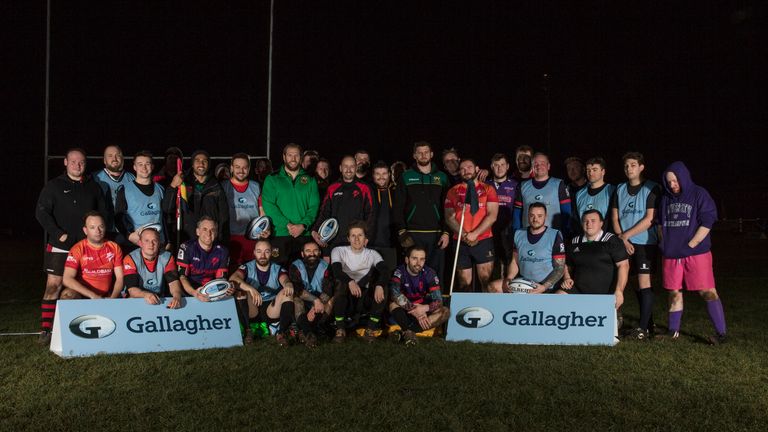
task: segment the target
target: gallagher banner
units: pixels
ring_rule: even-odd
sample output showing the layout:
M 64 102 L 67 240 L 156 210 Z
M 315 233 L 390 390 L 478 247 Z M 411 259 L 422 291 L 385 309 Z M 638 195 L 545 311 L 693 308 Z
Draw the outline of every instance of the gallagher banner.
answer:
M 447 340 L 520 344 L 615 345 L 616 318 L 613 295 L 534 295 L 522 294 L 454 293 L 451 297 L 451 317 L 448 325 Z
M 183 308 L 170 310 L 164 306 L 172 299 L 167 297 L 161 305 L 149 305 L 142 299 L 69 300 L 57 303 L 50 349 L 59 356 L 68 357 L 113 353 L 135 353 L 231 347 L 242 345 L 240 328 L 233 299 L 204 303 L 192 298 L 184 298 Z

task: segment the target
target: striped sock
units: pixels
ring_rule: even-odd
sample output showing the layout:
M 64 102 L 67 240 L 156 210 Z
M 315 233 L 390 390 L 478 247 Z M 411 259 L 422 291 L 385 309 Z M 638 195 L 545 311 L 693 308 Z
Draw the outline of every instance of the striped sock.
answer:
M 53 321 L 54 318 L 57 300 L 42 300 L 41 307 L 41 329 L 48 332 L 52 331 Z

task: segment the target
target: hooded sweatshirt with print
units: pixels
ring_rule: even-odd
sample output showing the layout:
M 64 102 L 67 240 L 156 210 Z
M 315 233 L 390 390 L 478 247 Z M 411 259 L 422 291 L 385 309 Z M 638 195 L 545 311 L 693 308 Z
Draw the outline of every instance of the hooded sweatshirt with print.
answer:
M 714 201 L 707 191 L 693 182 L 689 170 L 682 161 L 675 161 L 664 170 L 662 181 L 664 192 L 660 203 L 659 222 L 662 232 L 662 238 L 660 244 L 662 255 L 666 258 L 683 258 L 708 252 L 711 248 L 711 237 L 709 233 L 695 248 L 691 248 L 687 245 L 701 225 L 711 229 L 717 218 L 717 209 Z M 674 173 L 680 187 L 680 192 L 676 194 L 672 193 L 667 183 L 666 178 L 668 172 Z

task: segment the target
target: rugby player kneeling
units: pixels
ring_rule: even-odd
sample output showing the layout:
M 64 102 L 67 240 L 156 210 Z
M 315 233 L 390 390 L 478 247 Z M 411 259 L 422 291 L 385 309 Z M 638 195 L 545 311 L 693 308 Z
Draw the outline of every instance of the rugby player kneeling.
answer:
M 506 280 L 499 279 L 491 282 L 487 291 L 494 293 L 509 292 L 509 285 L 515 277 L 522 277 L 535 283 L 535 287 L 531 292 L 532 294 L 549 293 L 556 290 L 564 273 L 565 261 L 565 247 L 561 233 L 556 229 L 549 227 L 545 224 L 547 216 L 547 208 L 542 202 L 533 202 L 528 209 L 528 228 L 515 230 L 513 244 L 513 257 L 508 267 Z
M 105 240 L 106 225 L 103 217 L 97 211 L 90 211 L 85 214 L 83 228 L 86 238 L 75 244 L 70 250 L 66 259 L 63 277 L 63 284 L 65 288 L 61 293 L 60 300 L 88 298 L 92 299 L 115 298 L 119 296 L 123 288 L 123 269 L 122 264 L 123 258 L 121 248 L 114 242 Z
M 175 259 L 169 251 L 160 250 L 161 240 L 160 233 L 154 229 L 145 229 L 138 233 L 140 249 L 136 249 L 126 256 L 123 261 L 124 283 L 128 296 L 132 298 L 144 298 L 148 304 L 154 305 L 163 303 L 163 297 L 172 296 L 172 300 L 168 303 L 167 308 L 176 309 L 182 306 L 183 289 L 180 282 Z
M 583 235 L 574 237 L 566 249 L 566 271 L 558 294 L 611 294 L 615 296 L 615 307 L 619 310 L 624 300 L 623 292 L 628 280 L 629 268 L 628 256 L 622 240 L 616 235 L 603 231 L 604 219 L 602 214 L 595 208 L 584 212 L 581 218 Z
M 413 246 L 408 250 L 405 263 L 396 267 L 389 284 L 392 302 L 391 300 L 389 307 L 390 314 L 402 330 L 402 339 L 408 347 L 417 343 L 415 333 L 435 328 L 443 324 L 450 316 L 449 309 L 443 305 L 439 279 L 433 269 L 425 266 L 426 256 L 426 248 L 419 246 Z
M 279 322 L 278 330 L 275 336 L 279 346 L 286 346 L 290 344 L 286 334 L 294 319 L 295 308 L 293 300 L 294 288 L 288 277 L 287 273 L 279 264 L 271 262 L 272 254 L 272 245 L 268 239 L 259 239 L 256 243 L 254 249 L 254 259 L 240 266 L 229 279 L 239 292 L 245 293 L 246 297 L 239 296 L 238 305 L 243 311 L 247 309 L 247 320 L 244 324 L 246 331 L 246 343 L 253 339 L 250 333 L 250 321 L 257 318 L 269 323 Z

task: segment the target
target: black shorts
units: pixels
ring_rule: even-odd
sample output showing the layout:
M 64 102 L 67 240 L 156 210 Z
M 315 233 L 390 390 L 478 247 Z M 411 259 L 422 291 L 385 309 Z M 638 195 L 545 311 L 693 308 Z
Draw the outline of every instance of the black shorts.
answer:
M 635 253 L 630 258 L 630 274 L 634 275 L 639 274 L 652 274 L 656 268 L 658 260 L 658 246 L 654 244 L 645 245 L 637 244 L 633 244 Z
M 68 254 L 67 252 L 56 252 L 46 251 L 44 257 L 44 272 L 56 276 L 63 276 L 65 264 Z
M 272 250 L 272 261 L 286 267 L 294 260 L 298 258 L 304 245 L 311 237 L 301 236 L 295 238 L 291 236 L 281 236 L 279 237 L 275 237 L 271 240 Z
M 258 314 L 256 318 L 257 321 L 261 321 L 265 322 L 269 324 L 276 323 L 279 321 L 279 316 L 276 318 L 270 318 L 267 313 L 267 309 L 275 302 L 275 298 L 268 302 L 262 302 L 261 306 L 258 307 Z
M 471 268 L 473 264 L 481 264 L 494 261 L 495 257 L 494 250 L 493 238 L 487 238 L 480 241 L 475 246 L 469 246 L 465 243 L 462 242 L 459 247 L 458 262 L 457 267 L 460 269 L 467 269 Z
M 496 258 L 500 260 L 504 266 L 508 265 L 512 257 L 512 238 L 509 234 L 509 229 L 505 228 L 505 229 L 493 232 L 494 251 Z

